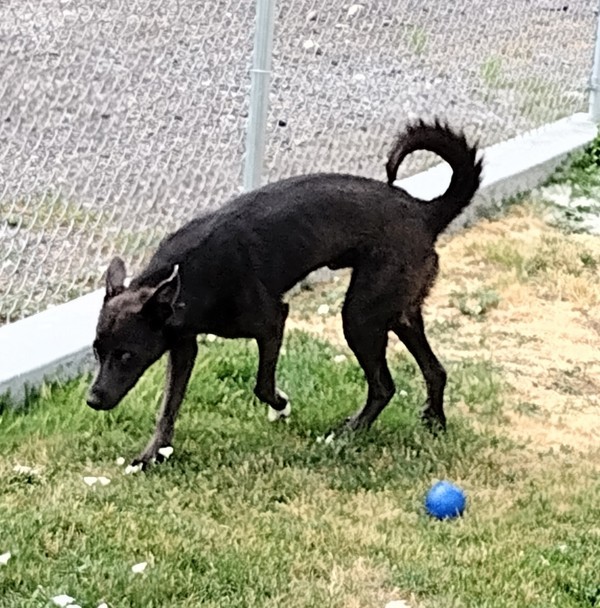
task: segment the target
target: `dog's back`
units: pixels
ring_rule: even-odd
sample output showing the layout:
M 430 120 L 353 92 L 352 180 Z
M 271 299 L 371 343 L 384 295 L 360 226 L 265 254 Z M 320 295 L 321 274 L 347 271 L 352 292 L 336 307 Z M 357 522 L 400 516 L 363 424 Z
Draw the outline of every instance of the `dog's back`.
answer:
M 394 243 L 400 256 L 402 250 L 425 250 L 431 247 L 439 234 L 470 201 L 479 184 L 482 162 L 476 160 L 476 148 L 468 146 L 464 138 L 437 124 L 431 126 L 420 123 L 410 128 L 396 141 L 387 164 L 388 183 L 345 174 L 312 174 L 281 180 L 235 198 L 217 211 L 192 221 L 163 241 L 147 269 L 137 280 L 140 284 L 151 283 L 168 274 L 174 264 L 180 264 L 184 274 L 187 266 L 206 280 L 209 275 L 233 279 L 237 268 L 244 275 L 253 271 L 273 294 L 283 293 L 312 271 L 320 267 L 353 267 L 360 256 L 385 244 Z M 438 154 L 453 167 L 453 178 L 446 192 L 429 202 L 414 198 L 405 191 L 393 186 L 399 165 L 408 153 L 424 148 Z

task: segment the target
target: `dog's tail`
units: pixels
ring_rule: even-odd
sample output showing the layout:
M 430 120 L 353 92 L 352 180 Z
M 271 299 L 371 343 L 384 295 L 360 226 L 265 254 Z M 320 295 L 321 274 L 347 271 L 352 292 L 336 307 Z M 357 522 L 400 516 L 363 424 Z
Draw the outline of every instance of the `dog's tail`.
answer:
M 422 202 L 430 211 L 429 226 L 434 230 L 436 235 L 442 232 L 450 223 L 470 202 L 480 185 L 482 166 L 482 159 L 477 159 L 477 146 L 468 146 L 464 134 L 457 134 L 447 125 L 442 125 L 438 120 L 432 125 L 420 121 L 409 126 L 399 134 L 391 151 L 386 167 L 388 182 L 392 186 L 396 179 L 398 168 L 407 155 L 418 150 L 426 150 L 437 154 L 451 166 L 453 173 L 450 183 L 445 193 L 429 202 Z

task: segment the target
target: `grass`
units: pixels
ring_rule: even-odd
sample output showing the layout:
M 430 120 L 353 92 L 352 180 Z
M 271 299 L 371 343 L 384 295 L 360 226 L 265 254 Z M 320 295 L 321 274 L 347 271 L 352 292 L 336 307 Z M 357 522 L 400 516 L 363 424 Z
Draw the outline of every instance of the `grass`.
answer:
M 558 236 L 543 235 L 533 243 L 520 241 L 516 239 L 502 238 L 486 244 L 482 247 L 484 258 L 504 269 L 514 269 L 518 277 L 523 280 L 556 270 L 578 277 L 587 271 L 594 272 L 598 266 L 598 261 L 593 253 L 584 247 L 574 243 L 566 243 Z
M 296 405 L 290 424 L 268 425 L 264 408 L 250 398 L 256 363 L 255 347 L 246 341 L 203 344 L 177 433 L 175 454 L 169 462 L 141 476 L 124 476 L 115 458 L 135 455 L 149 435 L 162 381 L 162 363 L 152 369 L 119 409 L 104 415 L 83 405 L 88 379 L 46 387 L 28 401 L 26 412 L 3 411 L 0 420 L 0 552 L 10 550 L 14 557 L 0 569 L 0 605 L 4 608 L 45 607 L 52 596 L 67 592 L 84 608 L 105 601 L 112 607 L 237 607 L 382 606 L 391 599 L 402 598 L 412 606 L 595 606 L 598 596 L 600 489 L 594 477 L 586 474 L 590 461 L 564 465 L 564 454 L 551 451 L 537 454 L 532 463 L 525 447 L 506 437 L 497 415 L 506 404 L 501 370 L 476 359 L 450 363 L 450 429 L 444 437 L 433 438 L 420 427 L 416 414 L 425 394 L 413 362 L 403 356 L 393 356 L 393 368 L 400 396 L 384 411 L 374 431 L 328 445 L 315 443 L 316 438 L 354 409 L 365 394 L 360 368 L 350 360 L 335 364 L 336 347 L 297 331 L 289 336 L 280 368 L 281 383 Z M 437 478 L 452 478 L 469 492 L 467 516 L 456 522 L 435 522 L 426 517 L 421 504 L 427 487 Z M 111 485 L 88 487 L 81 481 L 84 475 L 106 475 Z M 15 464 L 39 467 L 39 475 L 14 473 Z M 145 560 L 149 565 L 144 574 L 133 574 L 130 566 Z
M 483 315 L 491 308 L 498 305 L 500 298 L 496 292 L 498 285 L 528 284 L 537 286 L 538 294 L 553 297 L 557 294 L 565 298 L 580 298 L 583 304 L 594 306 L 600 302 L 600 290 L 596 280 L 600 259 L 599 253 L 589 247 L 588 242 L 566 238 L 559 230 L 532 235 L 515 232 L 472 242 L 467 248 L 468 254 L 477 258 L 480 264 L 494 268 L 496 285 L 481 287 L 472 294 L 459 293 L 456 298 L 457 305 L 463 313 L 476 317 Z
M 489 56 L 482 64 L 480 68 L 481 76 L 484 83 L 489 87 L 493 88 L 501 86 L 501 79 L 503 71 L 501 58 L 496 56 Z
M 421 55 L 426 51 L 429 37 L 427 31 L 422 27 L 418 25 L 406 24 L 404 27 L 405 43 L 408 50 L 415 55 Z
M 0 201 L 0 214 L 8 226 L 25 230 L 41 230 L 52 231 L 62 229 L 67 229 L 71 230 L 75 228 L 81 230 L 86 227 L 95 225 L 102 221 L 101 214 L 66 200 L 60 195 L 52 192 L 48 192 L 37 198 Z
M 410 35 L 408 39 L 408 45 L 412 52 L 417 55 L 421 55 L 426 49 L 428 41 L 428 36 L 426 32 L 423 28 L 416 26 L 412 30 Z
M 598 135 L 593 142 L 582 151 L 574 155 L 548 180 L 548 184 L 567 184 L 571 186 L 576 197 L 588 197 L 593 198 L 597 197 L 600 186 L 600 135 Z M 589 211 L 584 208 L 583 212 Z
M 456 292 L 452 293 L 451 304 L 460 310 L 462 314 L 467 315 L 475 319 L 481 319 L 491 310 L 498 306 L 500 298 L 496 290 L 486 287 L 476 289 L 472 292 L 466 291 Z
M 569 108 L 573 105 L 572 93 L 565 91 L 562 82 L 547 77 L 543 78 L 536 76 L 524 76 L 526 70 L 507 71 L 501 55 L 489 55 L 478 64 L 478 78 L 485 102 L 489 104 L 497 103 L 499 97 L 503 99 L 510 98 L 511 104 L 516 114 L 540 125 L 562 117 L 569 112 L 564 109 Z M 505 49 L 513 59 L 523 51 L 518 48 Z M 531 60 L 521 56 L 522 69 Z

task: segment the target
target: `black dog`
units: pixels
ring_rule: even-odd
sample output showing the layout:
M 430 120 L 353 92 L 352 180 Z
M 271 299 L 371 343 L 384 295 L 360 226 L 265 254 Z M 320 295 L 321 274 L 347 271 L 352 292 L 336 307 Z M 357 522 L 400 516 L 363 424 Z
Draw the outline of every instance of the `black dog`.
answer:
M 289 415 L 288 397 L 276 388 L 275 374 L 288 308 L 281 296 L 314 269 L 352 267 L 353 273 L 342 311 L 345 338 L 363 368 L 368 384 L 367 404 L 344 423 L 348 429 L 370 426 L 396 391 L 385 359 L 389 330 L 395 332 L 417 361 L 424 376 L 428 395 L 423 417 L 430 426 L 445 428 L 443 396 L 447 373 L 432 351 L 425 336 L 421 308 L 438 272 L 438 257 L 434 247 L 437 237 L 471 200 L 480 185 L 481 164 L 476 149 L 446 126 L 417 123 L 399 135 L 387 163 L 387 183 L 349 175 L 313 174 L 282 180 L 237 197 L 217 211 L 195 219 L 163 240 L 146 269 L 125 288 L 125 262 L 114 257 L 107 271 L 105 300 L 100 314 L 94 348 L 100 367 L 86 402 L 96 410 L 110 410 L 117 405 L 152 363 L 169 351 L 168 374 L 164 399 L 153 438 L 134 463 L 144 465 L 161 458 L 160 449 L 171 444 L 175 421 L 197 353 L 196 335 L 209 332 L 226 338 L 254 338 L 259 346 L 259 362 L 255 394 L 278 415 Z M 393 186 L 399 165 L 410 152 L 429 149 L 451 164 L 453 175 L 447 192 L 429 202 L 422 201 Z

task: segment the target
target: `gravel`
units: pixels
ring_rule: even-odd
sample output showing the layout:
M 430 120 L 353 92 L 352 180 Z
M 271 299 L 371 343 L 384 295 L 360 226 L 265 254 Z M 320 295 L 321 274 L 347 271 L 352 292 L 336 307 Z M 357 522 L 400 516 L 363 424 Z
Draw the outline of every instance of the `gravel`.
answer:
M 204 209 L 214 208 L 241 190 L 254 20 L 254 1 L 196 0 L 3 0 L 0 4 L 0 249 L 1 321 L 17 318 L 95 287 L 110 256 L 119 251 L 137 269 L 161 236 Z M 585 108 L 596 20 L 596 0 L 475 0 L 465 3 L 436 0 L 365 0 L 357 3 L 278 0 L 268 123 L 265 180 L 310 171 L 341 171 L 382 178 L 385 155 L 395 131 L 411 117 L 441 115 L 487 145 Z M 423 168 L 431 159 L 416 154 L 403 174 Z

